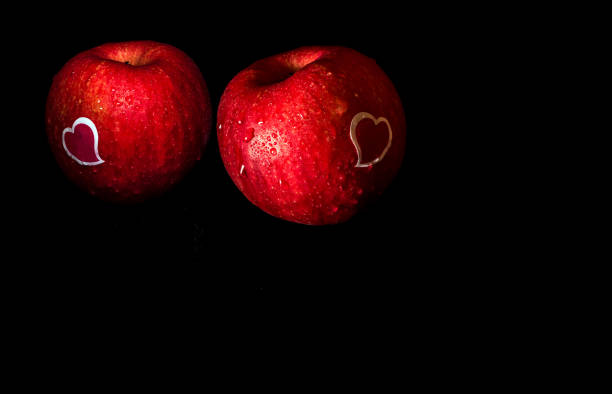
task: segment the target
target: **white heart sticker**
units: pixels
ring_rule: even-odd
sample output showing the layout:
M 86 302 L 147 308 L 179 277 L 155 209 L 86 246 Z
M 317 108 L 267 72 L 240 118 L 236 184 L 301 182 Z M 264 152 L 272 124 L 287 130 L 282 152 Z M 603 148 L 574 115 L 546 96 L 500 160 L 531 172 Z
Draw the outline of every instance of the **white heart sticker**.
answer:
M 352 119 L 350 127 L 350 138 L 357 152 L 358 158 L 355 167 L 369 167 L 381 161 L 384 157 L 391 146 L 392 142 L 392 129 L 387 119 L 383 117 L 376 118 L 368 112 L 358 112 Z M 374 123 L 376 127 L 381 121 L 385 123 L 388 129 L 388 142 L 385 148 L 379 156 L 367 163 L 362 163 L 362 150 L 357 140 L 356 131 L 357 125 L 364 119 L 371 119 Z
M 62 144 L 67 154 L 80 165 L 91 166 L 98 165 L 104 163 L 99 154 L 98 149 L 98 132 L 94 123 L 89 119 L 85 117 L 80 117 L 74 121 L 72 126 L 64 129 L 62 135 Z

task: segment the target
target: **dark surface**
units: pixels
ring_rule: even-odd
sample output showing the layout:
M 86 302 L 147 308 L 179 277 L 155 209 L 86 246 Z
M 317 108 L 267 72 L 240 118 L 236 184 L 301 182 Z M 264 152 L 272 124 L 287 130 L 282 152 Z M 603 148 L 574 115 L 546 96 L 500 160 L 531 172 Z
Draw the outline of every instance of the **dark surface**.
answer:
M 438 88 L 434 81 L 438 62 L 428 57 L 437 51 L 430 46 L 435 33 L 417 12 L 399 11 L 398 6 L 379 4 L 379 14 L 358 8 L 331 11 L 323 4 L 304 4 L 295 9 L 278 12 L 255 6 L 192 12 L 182 9 L 112 10 L 82 9 L 83 14 L 90 13 L 86 22 L 77 23 L 74 14 L 62 14 L 63 10 L 53 9 L 38 26 L 43 33 L 20 48 L 25 56 L 35 54 L 36 61 L 28 64 L 27 142 L 29 159 L 18 179 L 22 193 L 14 196 L 20 203 L 18 234 L 21 255 L 49 265 L 36 273 L 41 281 L 46 274 L 68 277 L 76 272 L 91 278 L 126 278 L 141 281 L 150 276 L 156 281 L 147 285 L 178 289 L 203 284 L 260 290 L 278 286 L 289 289 L 305 285 L 312 289 L 334 287 L 402 289 L 402 282 L 419 281 L 419 275 L 432 270 L 430 262 L 441 250 L 435 239 L 448 230 L 439 214 L 453 204 L 446 194 L 435 189 L 441 180 L 430 177 L 440 164 L 432 154 L 437 148 L 421 143 L 442 136 L 428 105 Z M 291 223 L 269 216 L 247 201 L 227 176 L 218 151 L 216 136 L 211 139 L 200 162 L 176 188 L 160 198 L 135 206 L 118 206 L 99 201 L 72 186 L 56 164 L 47 143 L 44 127 L 44 105 L 53 75 L 75 54 L 104 42 L 149 39 L 174 45 L 187 53 L 197 63 L 208 85 L 215 112 L 224 88 L 234 75 L 258 59 L 305 45 L 340 45 L 350 47 L 376 60 L 395 85 L 404 105 L 408 125 L 406 155 L 397 178 L 379 200 L 345 224 L 314 227 Z
M 473 383 L 488 375 L 498 387 L 516 379 L 515 367 L 543 349 L 540 342 L 558 343 L 556 327 L 537 328 L 556 305 L 567 321 L 567 306 L 582 304 L 573 281 L 557 278 L 559 262 L 550 253 L 566 250 L 562 239 L 548 248 L 544 213 L 556 199 L 545 201 L 536 194 L 557 162 L 551 161 L 544 170 L 517 171 L 532 150 L 531 138 L 542 132 L 519 121 L 523 111 L 539 111 L 542 95 L 533 95 L 520 73 L 533 74 L 533 59 L 517 56 L 524 46 L 512 38 L 513 53 L 500 37 L 521 33 L 525 16 L 543 21 L 549 19 L 551 10 L 533 18 L 532 7 L 497 7 L 433 4 L 426 10 L 399 2 L 333 4 L 329 1 L 244 5 L 234 2 L 211 8 L 209 1 L 189 4 L 123 3 L 83 2 L 76 7 L 24 3 L 24 12 L 5 11 L 3 25 L 3 66 L 9 69 L 0 83 L 15 86 L 1 112 L 10 126 L 3 130 L 3 227 L 0 285 L 6 342 L 16 348 L 16 356 L 6 353 L 11 366 L 23 370 L 19 385 L 79 382 L 62 358 L 75 361 L 91 385 L 118 375 L 106 367 L 135 366 L 138 354 L 157 361 L 169 348 L 212 361 L 210 349 L 216 344 L 224 349 L 220 368 L 229 369 L 224 360 L 245 361 L 257 367 L 278 354 L 286 359 L 311 357 L 338 365 L 343 352 L 364 369 L 375 365 L 386 371 L 376 388 L 416 366 L 417 376 L 427 385 Z M 125 207 L 102 203 L 77 190 L 63 175 L 51 155 L 44 130 L 44 106 L 52 76 L 75 54 L 108 41 L 151 39 L 175 45 L 193 58 L 206 78 L 215 107 L 232 76 L 259 58 L 304 45 L 345 45 L 374 58 L 393 81 L 403 101 L 408 127 L 405 160 L 397 178 L 376 204 L 343 225 L 310 228 L 270 217 L 249 203 L 226 175 L 213 137 L 201 161 L 176 189 L 159 199 L 139 206 Z M 535 53 L 545 49 L 557 30 L 544 29 L 547 35 L 532 48 Z M 182 356 L 163 359 L 191 362 L 187 374 L 201 365 Z M 562 290 L 546 288 L 549 283 L 569 289 L 567 303 Z M 88 359 L 99 359 L 106 368 L 91 368 Z M 282 352 L 270 351 L 270 345 L 282 344 Z M 86 377 L 102 370 L 104 379 Z M 537 174 L 524 185 L 526 172 Z M 508 369 L 496 361 L 508 359 Z M 513 376 L 496 378 L 506 370 Z M 362 386 L 362 376 L 351 375 Z M 272 376 L 268 371 L 256 383 Z

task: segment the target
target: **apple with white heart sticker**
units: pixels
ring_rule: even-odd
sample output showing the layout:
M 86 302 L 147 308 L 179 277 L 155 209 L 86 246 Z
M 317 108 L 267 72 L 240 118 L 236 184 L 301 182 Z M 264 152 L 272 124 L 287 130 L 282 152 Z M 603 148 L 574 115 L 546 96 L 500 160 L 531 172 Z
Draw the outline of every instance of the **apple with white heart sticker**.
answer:
M 392 83 L 375 61 L 349 48 L 320 46 L 301 48 L 257 61 L 234 77 L 224 91 L 218 110 L 217 133 L 220 151 L 227 172 L 247 199 L 269 214 L 293 222 L 316 225 L 340 223 L 349 219 L 384 191 L 396 175 L 403 160 L 406 138 L 406 124 L 402 103 Z
M 106 44 L 83 52 L 70 59 L 53 79 L 46 104 L 46 130 L 51 149 L 59 165 L 69 179 L 91 194 L 104 200 L 124 203 L 139 202 L 165 192 L 182 179 L 198 160 L 210 136 L 212 112 L 206 84 L 197 66 L 183 51 L 169 45 L 148 40 Z

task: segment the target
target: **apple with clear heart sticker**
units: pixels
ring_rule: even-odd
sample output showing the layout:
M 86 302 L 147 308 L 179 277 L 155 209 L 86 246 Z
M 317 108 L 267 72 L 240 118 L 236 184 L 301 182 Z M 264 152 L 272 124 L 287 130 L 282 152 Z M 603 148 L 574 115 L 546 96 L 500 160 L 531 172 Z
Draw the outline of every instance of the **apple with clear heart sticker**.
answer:
M 398 172 L 404 156 L 406 137 L 406 123 L 402 104 L 393 84 L 376 62 L 352 49 L 341 47 L 304 47 L 257 61 L 234 77 L 223 93 L 217 113 L 217 133 L 220 152 L 226 169 L 235 184 L 250 201 L 269 214 L 293 222 L 315 225 L 340 223 L 349 219 L 384 191 Z
M 66 175 L 81 188 L 104 200 L 116 202 L 139 202 L 167 191 L 183 177 L 199 158 L 210 135 L 212 111 L 207 86 L 197 66 L 184 52 L 170 45 L 149 41 L 133 41 L 106 44 L 83 52 L 70 59 L 53 79 L 46 105 L 46 130 L 51 149 L 59 165 Z

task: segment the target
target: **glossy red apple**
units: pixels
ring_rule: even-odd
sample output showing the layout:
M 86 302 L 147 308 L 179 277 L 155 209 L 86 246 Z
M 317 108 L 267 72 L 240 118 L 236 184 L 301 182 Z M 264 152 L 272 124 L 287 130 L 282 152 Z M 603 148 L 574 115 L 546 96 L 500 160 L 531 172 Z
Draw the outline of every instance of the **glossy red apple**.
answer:
M 198 159 L 209 138 L 211 125 L 211 106 L 206 84 L 197 66 L 184 52 L 170 45 L 149 41 L 136 41 L 107 44 L 85 51 L 70 59 L 53 79 L 46 106 L 46 129 L 50 146 L 59 165 L 67 176 L 79 186 L 102 199 L 117 202 L 137 202 L 165 192 L 180 180 Z
M 250 201 L 269 214 L 294 222 L 317 225 L 330 224 L 346 221 L 382 192 L 390 183 L 400 168 L 405 149 L 406 127 L 404 113 L 400 99 L 392 83 L 375 61 L 351 49 L 340 47 L 304 47 L 258 61 L 235 76 L 224 91 L 218 110 L 217 131 L 220 152 L 226 169 L 235 184 Z

